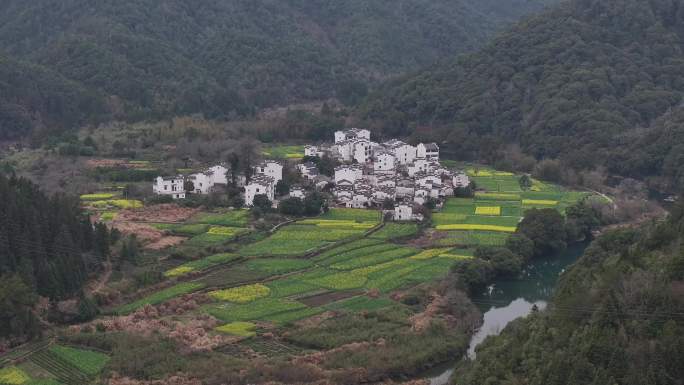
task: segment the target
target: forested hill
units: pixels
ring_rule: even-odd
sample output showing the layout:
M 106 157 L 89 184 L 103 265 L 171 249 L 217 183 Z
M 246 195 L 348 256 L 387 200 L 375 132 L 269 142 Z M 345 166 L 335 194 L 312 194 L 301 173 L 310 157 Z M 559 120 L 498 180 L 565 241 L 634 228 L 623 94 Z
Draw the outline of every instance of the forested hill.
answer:
M 479 48 L 493 33 L 526 14 L 558 0 L 201 0 L 194 1 L 170 0 L 60 0 L 5 0 L 0 3 L 0 52 L 8 57 L 44 67 L 24 67 L 20 70 L 30 87 L 20 92 L 13 87 L 6 93 L 4 85 L 13 81 L 14 71 L 0 71 L 0 80 L 3 90 L 0 106 L 0 139 L 25 130 L 25 126 L 63 128 L 95 118 L 142 119 L 166 118 L 170 115 L 200 113 L 212 118 L 248 115 L 259 108 L 334 97 L 349 103 L 365 95 L 369 82 L 417 68 L 443 58 Z M 79 107 L 78 114 L 71 111 L 78 102 L 70 97 L 83 95 L 83 89 L 90 93 L 94 103 Z M 108 115 L 102 116 L 102 106 Z
M 684 90 L 684 0 L 569 0 L 537 16 L 521 22 L 502 34 L 480 51 L 388 84 L 366 101 L 359 114 L 375 127 L 390 132 L 430 132 L 443 141 L 443 147 L 462 156 L 480 158 L 496 153 L 497 147 L 509 142 L 519 142 L 525 151 L 539 158 L 561 158 L 567 166 L 582 170 L 605 164 L 613 171 L 632 176 L 656 175 L 666 177 L 672 190 L 684 185 L 684 126 L 680 125 Z
M 606 234 L 594 241 L 576 265 L 564 274 L 549 309 L 513 322 L 498 336 L 487 340 L 477 349 L 477 359 L 472 363 L 463 365 L 454 375 L 455 383 L 460 385 L 491 384 L 587 385 L 593 384 L 640 385 L 681 384 L 684 377 L 684 291 L 684 206 L 680 205 L 667 222 L 638 229 L 622 230 Z
M 109 232 L 104 224 L 93 225 L 81 207 L 78 199 L 58 195 L 49 197 L 42 193 L 35 184 L 23 178 L 7 177 L 0 173 L 0 341 L 6 338 L 30 335 L 37 331 L 31 310 L 39 295 L 56 301 L 77 296 L 91 273 L 99 271 L 109 252 Z

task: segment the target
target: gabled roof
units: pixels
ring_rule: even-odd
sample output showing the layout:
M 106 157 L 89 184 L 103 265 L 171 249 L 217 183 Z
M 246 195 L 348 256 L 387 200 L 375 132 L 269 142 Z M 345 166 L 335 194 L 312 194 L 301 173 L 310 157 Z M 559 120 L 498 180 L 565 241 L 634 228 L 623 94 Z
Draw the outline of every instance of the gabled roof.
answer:
M 438 145 L 436 143 L 432 142 L 430 143 L 426 143 L 422 145 L 427 149 L 425 150 L 432 151 L 438 151 L 439 149 Z

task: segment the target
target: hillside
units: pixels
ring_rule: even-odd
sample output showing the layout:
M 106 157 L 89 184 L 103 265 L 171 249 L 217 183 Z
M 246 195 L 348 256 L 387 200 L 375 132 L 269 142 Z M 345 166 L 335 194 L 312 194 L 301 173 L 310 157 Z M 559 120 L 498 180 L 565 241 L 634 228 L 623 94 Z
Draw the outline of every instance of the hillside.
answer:
M 682 185 L 682 175 L 672 175 L 668 169 L 682 168 L 681 127 L 667 122 L 681 116 L 680 105 L 684 91 L 684 3 L 680 0 L 572 0 L 518 24 L 498 37 L 480 51 L 390 83 L 366 100 L 359 114 L 373 126 L 386 132 L 431 133 L 443 142 L 443 148 L 463 156 L 481 160 L 511 142 L 519 142 L 524 151 L 538 158 L 559 158 L 568 166 L 577 170 L 590 169 L 603 163 L 612 171 L 633 176 L 665 176 L 671 189 Z M 661 138 L 656 146 L 652 138 Z
M 684 238 L 684 212 L 680 206 L 674 210 L 668 222 L 633 230 L 623 230 L 607 234 L 597 239 L 588 249 L 579 262 L 563 275 L 550 309 L 513 322 L 498 336 L 487 340 L 477 349 L 477 358 L 473 363 L 462 365 L 454 376 L 456 384 L 516 384 L 520 383 L 553 385 L 566 384 L 681 384 L 684 373 L 681 363 L 684 358 L 684 348 L 682 316 L 684 312 L 684 250 L 681 243 Z
M 500 1 L 384 0 L 370 2 L 359 0 L 334 1 L 326 0 L 203 0 L 190 3 L 181 1 L 126 0 L 114 2 L 83 0 L 39 0 L 30 2 L 7 0 L 0 3 L 0 52 L 18 60 L 40 65 L 53 72 L 39 84 L 63 83 L 64 78 L 89 91 L 106 97 L 108 118 L 135 120 L 166 118 L 170 115 L 201 113 L 210 118 L 248 116 L 259 108 L 336 97 L 348 104 L 365 95 L 369 83 L 432 63 L 442 58 L 470 51 L 480 46 L 498 29 L 554 0 L 511 0 L 500 6 Z M 77 115 L 43 111 L 40 94 L 31 99 L 9 93 L 3 102 L 3 109 L 23 109 L 30 118 L 30 124 L 40 126 L 42 122 L 62 117 L 53 122 L 58 127 L 70 127 L 79 122 Z M 6 129 L 15 125 L 26 126 L 23 115 L 4 113 L 4 133 L 26 130 Z M 11 75 L 2 72 L 0 82 L 10 81 Z M 88 119 L 99 116 L 87 110 Z M 43 69 L 38 70 L 38 77 L 45 78 Z

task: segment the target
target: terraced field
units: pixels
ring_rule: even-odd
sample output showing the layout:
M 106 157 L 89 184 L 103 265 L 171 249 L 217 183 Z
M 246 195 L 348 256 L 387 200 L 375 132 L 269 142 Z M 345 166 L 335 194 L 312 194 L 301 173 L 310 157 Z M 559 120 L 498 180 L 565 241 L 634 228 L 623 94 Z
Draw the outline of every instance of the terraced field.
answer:
M 554 208 L 562 212 L 570 205 L 587 196 L 587 193 L 568 191 L 558 186 L 532 179 L 532 187 L 527 190 L 522 189 L 517 175 L 485 168 L 469 168 L 467 172 L 471 179 L 476 183 L 478 190 L 473 198 L 449 198 L 440 212 L 433 214 L 432 220 L 434 228 L 439 231 L 435 245 L 469 248 L 479 246 L 501 246 L 505 244 L 508 234 L 514 232 L 525 211 L 531 208 Z
M 480 188 L 474 198 L 454 198 L 447 200 L 440 211 L 433 214 L 431 236 L 434 240 L 430 247 L 419 241 L 420 247 L 409 247 L 404 240 L 415 237 L 424 230 L 415 224 L 381 223 L 380 212 L 371 210 L 333 209 L 318 218 L 301 220 L 281 227 L 263 239 L 241 245 L 234 253 L 218 254 L 184 264 L 167 271 L 165 276 L 176 279 L 191 272 L 200 274 L 196 280 L 179 284 L 125 306 L 119 312 L 128 312 L 147 303 L 157 303 L 184 293 L 201 290 L 208 292 L 211 301 L 198 311 L 211 315 L 224 322 L 216 331 L 247 338 L 260 334 L 254 323 L 263 322 L 285 325 L 329 311 L 342 312 L 366 311 L 401 305 L 390 299 L 389 294 L 393 291 L 444 277 L 453 265 L 472 258 L 477 246 L 503 246 L 510 233 L 514 232 L 525 211 L 531 207 L 553 207 L 561 211 L 587 194 L 565 191 L 556 186 L 533 181 L 533 188 L 525 191 L 520 186 L 516 175 L 489 170 L 471 171 Z M 227 218 L 212 215 L 194 219 L 191 224 L 174 229 L 199 236 L 229 234 L 232 227 L 240 223 L 239 211 L 233 218 Z

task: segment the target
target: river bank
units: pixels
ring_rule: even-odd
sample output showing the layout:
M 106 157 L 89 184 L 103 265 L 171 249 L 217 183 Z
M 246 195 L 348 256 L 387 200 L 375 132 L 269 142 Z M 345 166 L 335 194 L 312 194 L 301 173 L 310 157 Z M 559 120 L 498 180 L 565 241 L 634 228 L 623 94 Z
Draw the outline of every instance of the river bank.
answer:
M 489 336 L 499 334 L 509 322 L 529 314 L 535 308 L 541 310 L 545 308 L 562 273 L 582 255 L 590 242 L 583 242 L 570 245 L 565 251 L 546 258 L 538 258 L 530 262 L 519 276 L 514 279 L 499 279 L 471 298 L 472 302 L 479 308 L 483 315 L 483 324 L 471 338 L 469 348 L 466 356 L 461 359 L 476 360 L 476 347 Z M 426 372 L 423 378 L 427 378 L 431 385 L 445 385 L 449 383 L 455 366 L 457 362 L 446 363 Z

